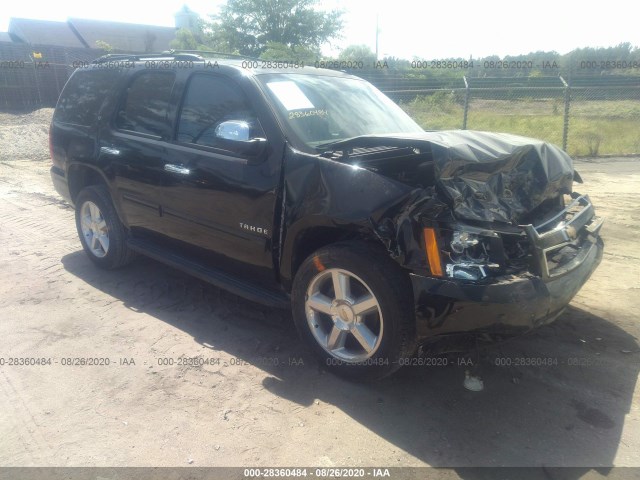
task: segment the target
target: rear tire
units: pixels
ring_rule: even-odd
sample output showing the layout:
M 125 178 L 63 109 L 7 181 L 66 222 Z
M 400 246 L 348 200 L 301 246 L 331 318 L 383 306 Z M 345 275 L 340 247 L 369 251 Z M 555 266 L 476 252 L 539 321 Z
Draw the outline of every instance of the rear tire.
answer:
M 294 322 L 301 337 L 321 361 L 323 367 L 341 376 L 360 381 L 376 380 L 391 374 L 402 366 L 416 352 L 416 336 L 412 289 L 409 277 L 388 255 L 384 249 L 361 242 L 351 242 L 331 245 L 318 250 L 303 262 L 295 277 L 292 292 L 292 306 Z
M 105 269 L 115 269 L 128 264 L 135 258 L 135 254 L 126 245 L 127 233 L 116 212 L 106 187 L 102 185 L 92 185 L 81 190 L 76 199 L 76 226 L 83 248 L 91 261 L 98 266 Z

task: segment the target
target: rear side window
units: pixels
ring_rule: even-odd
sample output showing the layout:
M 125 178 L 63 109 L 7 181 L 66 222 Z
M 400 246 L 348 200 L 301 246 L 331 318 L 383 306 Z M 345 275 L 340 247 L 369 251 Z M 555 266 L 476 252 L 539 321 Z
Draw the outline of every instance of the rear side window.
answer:
M 194 74 L 188 85 L 179 119 L 177 140 L 181 142 L 214 147 L 218 146 L 219 141 L 215 134 L 216 128 L 222 122 L 231 120 L 246 122 L 251 129 L 250 138 L 263 137 L 264 135 L 258 123 L 256 115 L 238 86 L 233 81 L 209 75 Z
M 118 112 L 115 125 L 120 129 L 161 136 L 169 131 L 167 116 L 169 103 L 174 81 L 174 74 L 170 72 L 148 72 L 137 76 L 127 89 L 124 101 Z
M 96 124 L 99 111 L 105 99 L 112 89 L 118 75 L 118 71 L 106 70 L 97 70 L 77 71 L 66 84 L 56 108 L 55 119 L 62 123 L 89 126 Z

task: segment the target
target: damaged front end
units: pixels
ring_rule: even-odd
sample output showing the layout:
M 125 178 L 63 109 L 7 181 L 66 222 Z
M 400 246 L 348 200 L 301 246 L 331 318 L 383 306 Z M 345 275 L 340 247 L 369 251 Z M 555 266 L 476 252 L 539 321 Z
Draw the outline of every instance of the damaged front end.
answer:
M 447 277 L 462 280 L 478 281 L 507 274 L 511 275 L 526 272 L 536 275 L 545 280 L 557 278 L 569 273 L 582 263 L 592 247 L 597 243 L 603 219 L 596 217 L 594 208 L 588 196 L 574 193 L 558 199 L 558 208 L 549 219 L 539 218 L 537 222 L 508 227 L 488 229 L 461 223 L 444 226 L 440 231 L 443 247 L 441 251 Z
M 370 218 L 372 230 L 401 265 L 410 270 L 413 284 L 419 335 L 424 338 L 445 333 L 479 332 L 514 333 L 552 321 L 561 313 L 598 265 L 602 256 L 603 243 L 598 234 L 604 221 L 598 217 L 588 196 L 573 192 L 573 182 L 581 180 L 573 168 L 571 158 L 557 147 L 540 141 L 512 135 L 462 131 L 452 131 L 403 136 L 364 136 L 336 143 L 324 154 L 335 160 L 369 170 L 413 188 L 406 197 L 378 218 Z

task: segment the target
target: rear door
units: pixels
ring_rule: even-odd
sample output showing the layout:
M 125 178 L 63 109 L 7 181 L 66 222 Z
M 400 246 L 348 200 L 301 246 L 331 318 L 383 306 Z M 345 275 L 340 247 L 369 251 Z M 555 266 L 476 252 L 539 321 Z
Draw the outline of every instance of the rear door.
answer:
M 116 114 L 112 124 L 101 136 L 99 161 L 113 170 L 118 200 L 126 222 L 134 231 L 152 231 L 164 233 L 163 224 L 160 217 L 161 197 L 160 186 L 164 178 L 164 166 L 167 162 L 166 140 L 170 138 L 172 130 L 169 118 L 170 101 L 175 81 L 175 71 L 164 71 L 144 70 L 134 74 L 126 85 L 116 108 Z

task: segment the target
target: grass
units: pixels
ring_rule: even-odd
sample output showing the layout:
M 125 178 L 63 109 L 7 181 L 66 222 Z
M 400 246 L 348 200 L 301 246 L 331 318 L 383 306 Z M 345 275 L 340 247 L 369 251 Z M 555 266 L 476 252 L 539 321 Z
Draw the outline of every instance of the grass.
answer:
M 575 156 L 621 155 L 640 153 L 640 100 L 587 100 L 575 99 L 570 106 L 570 113 L 567 152 Z M 469 105 L 467 129 L 512 133 L 541 139 L 562 146 L 564 104 L 562 99 L 534 99 L 496 100 L 472 98 Z M 401 103 L 401 107 L 425 129 L 462 129 L 464 109 L 462 100 L 446 92 L 439 92 L 430 96 L 417 98 L 411 102 Z

